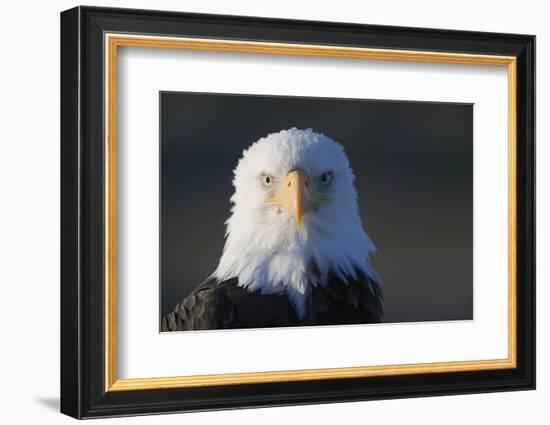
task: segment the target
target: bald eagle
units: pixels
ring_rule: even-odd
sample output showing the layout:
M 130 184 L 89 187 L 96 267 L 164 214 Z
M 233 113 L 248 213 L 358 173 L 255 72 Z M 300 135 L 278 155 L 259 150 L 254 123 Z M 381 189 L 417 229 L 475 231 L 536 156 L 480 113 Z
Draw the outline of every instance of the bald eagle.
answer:
M 383 314 L 381 280 L 368 261 L 375 248 L 362 226 L 358 206 L 353 173 L 343 147 L 332 139 L 311 129 L 304 130 L 291 128 L 260 139 L 245 150 L 234 171 L 231 215 L 226 223 L 226 241 L 221 259 L 214 273 L 164 317 L 161 324 L 161 331 L 244 328 L 372 323 L 380 322 Z

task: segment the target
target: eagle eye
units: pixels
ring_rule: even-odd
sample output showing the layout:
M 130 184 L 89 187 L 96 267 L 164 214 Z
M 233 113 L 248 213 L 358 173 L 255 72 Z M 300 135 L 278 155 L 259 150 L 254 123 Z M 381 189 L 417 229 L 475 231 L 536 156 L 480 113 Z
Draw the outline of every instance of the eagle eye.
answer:
M 332 182 L 333 176 L 331 172 L 325 172 L 320 176 L 320 180 L 323 185 L 327 186 Z
M 271 175 L 264 173 L 263 172 L 260 176 L 260 182 L 263 188 L 267 189 L 272 187 L 274 179 Z

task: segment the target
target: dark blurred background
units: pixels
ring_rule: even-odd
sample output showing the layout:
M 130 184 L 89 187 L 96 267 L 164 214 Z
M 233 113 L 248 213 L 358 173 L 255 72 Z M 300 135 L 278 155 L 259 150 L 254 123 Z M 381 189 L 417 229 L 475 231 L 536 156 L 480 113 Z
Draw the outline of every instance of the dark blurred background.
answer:
M 469 104 L 241 95 L 163 92 L 160 96 L 161 114 L 161 317 L 170 312 L 178 303 L 215 270 L 224 244 L 225 221 L 229 215 L 233 170 L 244 149 L 261 137 L 290 127 L 311 128 L 332 138 L 344 146 L 355 174 L 363 225 L 378 250 L 371 262 L 383 279 L 385 322 L 473 319 L 473 107 Z

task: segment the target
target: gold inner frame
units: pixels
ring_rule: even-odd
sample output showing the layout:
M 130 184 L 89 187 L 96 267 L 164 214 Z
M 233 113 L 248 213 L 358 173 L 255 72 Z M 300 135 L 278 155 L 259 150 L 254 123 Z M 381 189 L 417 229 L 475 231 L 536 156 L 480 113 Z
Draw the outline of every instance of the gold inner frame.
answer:
M 517 81 L 515 56 L 505 56 L 367 48 L 212 39 L 170 37 L 106 33 L 104 41 L 105 51 L 105 212 L 105 327 L 105 391 L 122 391 L 279 382 L 400 375 L 423 373 L 438 373 L 516 368 L 516 287 L 517 283 L 516 268 L 517 251 L 516 230 L 516 89 Z M 116 184 L 117 50 L 119 46 L 200 50 L 350 58 L 499 66 L 507 67 L 508 77 L 508 356 L 504 359 L 443 362 L 334 368 L 184 376 L 118 379 L 116 369 L 117 356 L 116 293 L 116 210 Z

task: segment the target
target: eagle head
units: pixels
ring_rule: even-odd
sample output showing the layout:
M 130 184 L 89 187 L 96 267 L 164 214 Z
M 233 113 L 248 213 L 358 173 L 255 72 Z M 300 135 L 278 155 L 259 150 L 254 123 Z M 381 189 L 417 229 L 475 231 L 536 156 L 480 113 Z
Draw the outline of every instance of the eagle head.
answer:
M 238 285 L 250 291 L 260 290 L 262 294 L 286 293 L 301 319 L 307 312 L 307 300 L 311 285 L 325 285 L 330 275 L 345 283 L 361 273 L 376 281 L 380 280 L 369 264 L 369 256 L 376 249 L 361 225 L 353 173 L 343 147 L 332 139 L 311 129 L 290 128 L 261 138 L 245 150 L 234 171 L 231 217 L 226 222 L 226 241 L 222 257 L 213 276 L 220 281 L 237 277 Z

